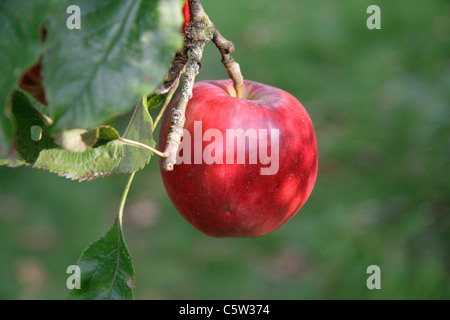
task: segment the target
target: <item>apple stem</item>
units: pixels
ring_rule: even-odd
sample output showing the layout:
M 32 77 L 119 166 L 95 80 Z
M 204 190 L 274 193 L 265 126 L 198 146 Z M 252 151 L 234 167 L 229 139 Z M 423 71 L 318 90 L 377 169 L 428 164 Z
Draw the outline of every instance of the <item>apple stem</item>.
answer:
M 121 137 L 119 137 L 118 140 L 127 145 L 138 147 L 154 153 L 155 154 L 161 157 L 166 157 L 165 153 L 162 152 L 154 148 L 142 143 L 132 140 Z
M 233 43 L 222 36 L 215 26 L 213 26 L 213 38 L 212 40 L 216 46 L 219 50 L 222 56 L 222 61 L 221 61 L 225 68 L 229 77 L 233 81 L 236 92 L 236 98 L 242 98 L 242 91 L 244 80 L 241 72 L 239 64 L 235 61 L 231 55 L 232 52 L 234 52 L 235 48 Z
M 161 108 L 154 122 L 153 129 L 152 127 L 152 132 L 154 132 L 157 126 L 172 98 L 179 84 L 179 78 L 180 77 L 176 78 L 171 87 L 168 91 L 167 95 Z
M 125 205 L 126 200 L 133 180 L 135 175 L 136 171 L 133 171 L 130 176 L 128 180 L 128 182 L 124 190 L 120 203 L 118 216 L 119 224 L 120 228 L 122 228 L 123 213 Z

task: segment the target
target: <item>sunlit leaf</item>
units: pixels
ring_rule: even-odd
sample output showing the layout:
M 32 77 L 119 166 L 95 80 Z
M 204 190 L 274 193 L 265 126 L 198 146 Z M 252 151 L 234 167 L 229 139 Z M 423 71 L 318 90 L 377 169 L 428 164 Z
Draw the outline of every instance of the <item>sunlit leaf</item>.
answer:
M 123 156 L 123 144 L 115 140 L 98 147 L 91 148 L 83 152 L 73 152 L 57 148 L 45 150 L 41 151 L 38 158 L 35 163 L 34 167 L 50 171 L 64 177 L 74 180 L 84 181 L 85 180 L 91 180 L 111 174 L 113 170 L 120 162 Z
M 53 15 L 47 26 L 46 50 L 43 61 L 43 74 L 47 100 L 51 109 L 56 117 L 55 129 L 90 128 L 100 125 L 112 116 L 129 110 L 134 101 L 143 95 L 151 93 L 163 81 L 175 52 L 183 45 L 180 30 L 182 19 L 179 0 L 150 0 L 146 1 L 132 0 L 117 1 L 113 0 L 75 0 L 69 4 L 79 6 L 81 13 L 81 29 L 68 29 L 66 25 L 68 14 L 64 11 Z

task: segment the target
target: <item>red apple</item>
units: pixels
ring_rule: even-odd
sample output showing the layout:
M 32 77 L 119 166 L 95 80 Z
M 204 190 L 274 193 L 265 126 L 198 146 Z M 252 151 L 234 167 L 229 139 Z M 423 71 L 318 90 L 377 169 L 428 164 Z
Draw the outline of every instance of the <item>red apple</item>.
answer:
M 190 224 L 205 234 L 215 237 L 251 237 L 265 235 L 277 229 L 294 216 L 304 204 L 312 191 L 317 176 L 318 156 L 316 138 L 312 122 L 307 112 L 300 102 L 290 94 L 277 88 L 251 81 L 245 81 L 241 98 L 236 98 L 235 91 L 231 80 L 199 82 L 195 84 L 192 97 L 187 106 L 184 133 L 176 164 L 172 172 L 161 170 L 163 181 L 169 196 L 177 209 Z M 172 112 L 166 114 L 161 128 L 159 142 L 160 148 L 164 150 Z M 179 99 L 178 96 L 172 104 L 171 110 L 175 107 Z

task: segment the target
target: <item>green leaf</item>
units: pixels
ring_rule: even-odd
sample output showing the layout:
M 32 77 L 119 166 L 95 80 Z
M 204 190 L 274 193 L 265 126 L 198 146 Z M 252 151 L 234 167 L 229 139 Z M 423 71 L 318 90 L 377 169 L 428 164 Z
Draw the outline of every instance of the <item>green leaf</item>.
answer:
M 95 129 L 97 131 L 96 135 L 97 134 L 98 139 L 103 140 L 114 140 L 119 138 L 120 136 L 116 129 L 110 126 L 100 126 Z
M 34 167 L 49 171 L 73 180 L 88 181 L 111 174 L 120 162 L 123 156 L 123 144 L 118 141 L 114 140 L 98 147 L 91 148 L 83 152 L 73 152 L 57 148 L 45 150 L 41 151 L 38 158 L 35 163 Z
M 11 123 L 11 119 L 8 114 L 7 106 L 10 100 L 12 91 L 28 68 L 38 61 L 39 55 L 43 49 L 40 39 L 41 26 L 50 13 L 60 5 L 60 1 L 56 0 L 41 1 L 29 0 L 0 0 L 0 33 L 1 37 L 0 46 L 0 59 L 2 66 L 2 72 L 0 78 L 0 158 L 11 158 L 13 139 L 13 132 Z
M 12 100 L 12 111 L 15 134 L 15 144 L 20 155 L 27 163 L 34 163 L 38 157 L 40 152 L 45 149 L 55 148 L 56 146 L 47 130 L 50 120 L 34 108 L 33 107 L 27 97 L 21 92 L 15 90 Z M 32 137 L 32 132 L 40 129 L 41 131 L 40 136 Z
M 21 159 L 16 156 L 14 159 L 15 160 L 9 159 L 0 159 L 0 166 L 16 167 L 20 167 L 20 166 L 28 164 L 23 160 Z
M 130 254 L 124 240 L 122 228 L 118 218 L 115 223 L 109 231 L 102 237 L 91 244 L 82 254 L 76 265 L 80 266 L 81 276 L 81 289 L 72 289 L 69 295 L 68 299 L 98 300 L 132 300 L 134 297 L 133 291 L 135 278 L 133 265 Z
M 158 108 L 164 101 L 166 99 L 167 93 L 163 94 L 156 94 L 151 97 L 148 101 L 147 103 L 148 105 L 148 110 L 150 110 Z
M 66 22 L 68 15 L 64 8 L 50 19 L 47 28 L 46 50 L 43 61 L 43 74 L 46 96 L 55 119 L 55 130 L 78 128 L 92 128 L 103 123 L 112 116 L 128 111 L 133 102 L 140 97 L 153 91 L 162 81 L 168 70 L 174 54 L 183 45 L 180 30 L 182 23 L 182 16 L 178 0 L 148 0 L 144 1 L 134 0 L 74 0 L 69 3 L 79 6 L 81 11 L 81 29 L 67 29 Z
M 153 128 L 153 121 L 148 111 L 147 106 L 144 106 L 141 98 L 136 106 L 128 126 L 123 136 L 124 138 L 142 143 L 155 148 L 156 143 L 153 138 L 152 130 Z M 129 173 L 140 170 L 148 164 L 153 154 L 152 152 L 134 146 L 124 145 L 124 156 L 117 168 L 114 171 L 114 173 Z
M 92 146 L 101 141 L 107 142 L 92 148 L 86 148 L 84 152 L 74 152 L 60 148 L 54 143 L 53 139 L 48 130 L 51 120 L 31 106 L 30 102 L 23 93 L 17 91 L 13 94 L 12 105 L 12 111 L 15 128 L 15 136 L 17 149 L 23 159 L 29 163 L 34 164 L 34 167 L 44 169 L 62 176 L 75 180 L 91 180 L 109 175 L 120 162 L 123 156 L 123 144 L 118 141 L 105 141 L 116 139 L 120 136 L 114 128 L 107 126 L 101 126 L 89 131 L 83 129 L 79 129 L 78 136 L 74 134 L 75 137 L 79 137 L 81 140 L 80 145 L 84 144 Z M 11 161 L 2 160 L 0 164 L 4 164 L 11 165 Z M 74 143 L 70 148 L 75 148 Z M 69 144 L 66 140 L 64 144 Z

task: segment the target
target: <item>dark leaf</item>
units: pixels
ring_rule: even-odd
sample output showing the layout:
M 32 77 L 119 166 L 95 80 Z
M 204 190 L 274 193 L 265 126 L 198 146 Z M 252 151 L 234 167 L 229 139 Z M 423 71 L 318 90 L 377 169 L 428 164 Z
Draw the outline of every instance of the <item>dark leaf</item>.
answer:
M 45 149 L 55 148 L 56 146 L 52 138 L 49 134 L 47 129 L 51 121 L 44 115 L 35 109 L 31 104 L 27 97 L 22 93 L 17 91 L 13 94 L 12 103 L 12 112 L 15 131 L 15 141 L 16 147 L 21 157 L 28 163 L 34 163 L 39 156 L 40 152 Z M 35 134 L 40 131 L 40 134 Z M 32 134 L 34 130 L 34 136 Z
M 81 276 L 81 289 L 72 289 L 69 295 L 68 299 L 96 300 L 130 300 L 134 298 L 133 292 L 134 284 L 134 269 L 130 254 L 124 240 L 122 228 L 117 218 L 116 222 L 108 232 L 102 237 L 91 244 L 82 254 L 76 265 L 80 266 Z
M 165 94 L 156 94 L 151 97 L 148 101 L 148 109 L 150 110 L 158 108 L 164 101 L 167 95 L 167 93 Z
M 29 68 L 38 61 L 39 56 L 42 52 L 43 48 L 40 38 L 41 26 L 50 13 L 56 9 L 62 2 L 55 0 L 38 1 L 30 0 L 0 0 L 0 58 L 2 71 L 0 78 L 0 158 L 9 159 L 14 162 L 16 153 L 13 149 L 14 138 L 13 137 L 13 129 L 11 124 L 12 118 L 8 109 L 13 89 L 18 84 L 20 79 Z

